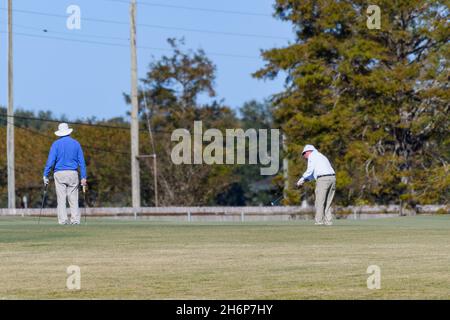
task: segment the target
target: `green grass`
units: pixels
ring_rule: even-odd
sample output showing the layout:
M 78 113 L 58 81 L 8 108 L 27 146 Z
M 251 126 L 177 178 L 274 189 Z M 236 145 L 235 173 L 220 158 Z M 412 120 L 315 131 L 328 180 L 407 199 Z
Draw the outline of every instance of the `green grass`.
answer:
M 358 221 L 338 220 L 333 227 L 314 227 L 311 221 L 240 223 L 191 223 L 136 221 L 104 219 L 89 219 L 88 225 L 72 226 L 57 226 L 55 219 L 43 219 L 38 226 L 35 219 L 0 218 L 0 299 L 249 299 L 450 299 L 450 216 L 432 217 L 411 217 Z M 66 267 L 77 264 L 81 269 L 81 291 L 69 291 L 66 287 Z M 381 269 L 381 290 L 369 290 L 366 285 L 368 265 L 378 265 Z

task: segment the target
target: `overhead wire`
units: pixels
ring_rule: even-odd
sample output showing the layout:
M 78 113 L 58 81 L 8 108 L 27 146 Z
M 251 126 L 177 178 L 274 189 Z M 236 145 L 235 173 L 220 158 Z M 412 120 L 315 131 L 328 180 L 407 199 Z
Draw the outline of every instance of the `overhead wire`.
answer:
M 220 10 L 204 8 L 181 6 L 172 5 L 139 1 L 137 3 L 142 5 L 159 7 L 174 8 L 179 9 L 230 14 L 265 16 L 271 16 L 262 14 L 246 12 Z M 171 27 L 157 25 L 141 24 L 136 24 L 139 26 L 164 29 L 173 29 L 183 31 L 198 32 L 202 33 L 219 34 L 234 36 L 255 37 L 286 39 L 289 38 L 250 34 L 223 32 L 199 29 L 191 29 Z M 62 37 L 46 36 L 34 34 L 30 34 L 19 32 L 15 32 L 16 35 L 38 38 L 77 42 L 89 44 L 103 45 L 121 47 L 129 48 L 129 44 L 123 44 L 84 40 Z M 14 12 L 37 15 L 61 18 L 67 18 L 67 15 L 56 14 L 29 10 L 13 9 Z M 94 18 L 89 18 L 83 17 L 83 20 L 94 22 L 115 24 L 122 25 L 128 25 L 128 22 L 114 20 Z M 31 30 L 38 30 L 47 33 L 52 33 L 64 35 L 69 33 L 55 31 L 44 28 L 40 28 L 15 24 L 13 25 Z M 88 125 L 98 127 L 130 130 L 128 128 L 98 124 L 94 124 L 75 122 L 67 122 L 74 125 Z M 229 54 L 210 52 L 209 55 L 224 56 L 228 57 L 254 59 L 259 59 L 256 57 L 233 54 Z M 130 40 L 127 38 L 111 37 L 98 35 L 86 34 L 74 36 L 83 37 L 104 38 L 120 40 Z M 30 117 L 13 116 L 22 119 L 54 122 L 59 122 L 61 121 Z M 137 49 L 143 49 L 163 51 L 171 51 L 170 49 L 144 46 L 138 46 Z M 128 1 L 114 0 L 106 0 L 104 1 L 128 3 Z M 155 133 L 165 133 L 172 134 L 167 131 L 156 130 Z M 0 10 L 6 10 L 8 9 L 0 7 Z M 0 31 L 0 33 L 6 33 L 6 31 Z
M 110 129 L 118 129 L 130 131 L 130 126 L 114 126 L 102 124 L 96 124 L 76 121 L 58 120 L 42 118 L 37 117 L 21 116 L 16 115 L 10 116 L 4 114 L 0 114 L 0 118 L 11 117 L 24 120 L 38 121 L 55 123 L 59 123 L 64 122 L 68 124 L 75 125 L 95 127 Z M 152 129 L 155 133 L 172 135 L 173 131 L 168 130 L 156 129 L 154 128 Z M 139 131 L 148 133 L 148 129 L 141 128 Z M 235 135 L 230 135 L 224 134 L 224 136 L 233 136 Z M 186 129 L 184 128 L 178 128 L 181 129 Z M 235 128 L 238 129 L 243 129 L 241 128 Z M 278 129 L 276 128 L 270 128 L 273 129 Z
M 24 120 L 40 121 L 47 122 L 58 123 L 65 122 L 69 124 L 76 125 L 80 125 L 98 127 L 106 128 L 111 129 L 119 129 L 130 130 L 130 127 L 125 127 L 115 126 L 100 124 L 94 124 L 85 122 L 73 121 L 56 120 L 36 117 L 24 116 L 14 115 L 12 116 L 8 115 L 0 114 L 0 117 L 11 117 Z
M 6 119 L 5 122 L 10 124 L 17 128 L 34 134 L 35 135 L 41 136 L 54 141 L 54 137 L 29 128 L 27 127 L 23 127 L 11 122 Z M 90 149 L 96 151 L 108 153 L 121 154 L 126 155 L 130 155 L 130 152 L 121 151 L 115 150 L 110 150 L 87 144 L 83 144 L 83 148 Z
M 275 36 L 271 35 L 253 34 L 234 32 L 221 31 L 204 29 L 195 29 L 189 28 L 175 27 L 153 24 L 137 23 L 136 26 L 141 27 L 181 31 L 201 33 L 218 35 L 233 36 L 237 37 L 260 38 L 274 39 L 285 40 L 290 40 L 286 37 Z M 57 14 L 37 11 L 20 9 L 13 9 L 13 12 L 36 15 L 67 19 L 67 16 L 62 14 Z M 83 17 L 83 21 L 111 24 L 122 25 L 129 25 L 129 21 L 122 21 L 107 19 L 99 18 Z M 0 10 L 6 10 L 6 8 L 0 7 Z
M 15 32 L 13 34 L 21 36 L 33 37 L 34 38 L 49 39 L 65 41 L 83 43 L 101 45 L 112 46 L 116 47 L 129 48 L 129 44 L 122 44 L 101 42 L 95 41 L 75 39 L 65 38 L 61 37 L 47 36 L 31 34 Z M 218 56 L 235 58 L 252 59 L 260 59 L 255 56 L 250 56 L 235 54 L 230 54 L 211 52 L 206 53 L 212 56 Z M 137 46 L 137 49 L 149 50 L 154 51 L 163 51 L 168 52 L 172 51 L 171 49 L 154 47 L 144 46 Z M 0 33 L 8 33 L 2 30 Z
M 111 36 L 99 35 L 87 34 L 83 32 L 82 34 L 65 32 L 58 31 L 50 29 L 43 27 L 39 28 L 39 27 L 13 23 L 13 27 L 18 27 L 24 29 L 43 32 L 43 33 L 50 34 L 57 34 L 67 36 L 69 35 L 73 37 L 81 37 L 92 38 L 109 39 L 118 40 L 129 41 L 129 38 L 121 37 L 115 37 Z M 1 19 L 0 18 L 0 23 L 2 22 L 7 23 Z
M 159 3 L 144 1 L 136 1 L 137 5 L 157 7 L 173 9 L 179 9 L 192 11 L 203 12 L 223 14 L 236 15 L 250 16 L 267 17 L 272 17 L 272 15 L 263 13 L 252 12 L 238 11 L 218 9 L 207 8 L 201 7 L 195 7 L 166 4 Z M 104 0 L 104 1 L 120 3 L 129 4 L 130 2 L 126 0 Z

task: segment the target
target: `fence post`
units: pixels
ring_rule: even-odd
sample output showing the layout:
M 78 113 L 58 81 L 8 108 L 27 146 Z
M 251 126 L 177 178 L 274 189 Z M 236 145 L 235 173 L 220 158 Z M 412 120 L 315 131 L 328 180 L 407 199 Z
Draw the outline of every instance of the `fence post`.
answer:
M 241 211 L 241 222 L 244 222 L 245 220 L 245 216 L 244 211 Z
M 191 212 L 189 211 L 188 210 L 187 215 L 188 222 L 191 222 Z

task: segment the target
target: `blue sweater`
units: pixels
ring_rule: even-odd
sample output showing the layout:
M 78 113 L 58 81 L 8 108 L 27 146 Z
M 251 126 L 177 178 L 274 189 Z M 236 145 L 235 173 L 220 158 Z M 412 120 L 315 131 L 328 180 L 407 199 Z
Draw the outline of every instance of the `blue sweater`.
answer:
M 87 178 L 86 171 L 86 167 L 83 152 L 79 142 L 69 136 L 65 136 L 60 138 L 53 143 L 51 147 L 46 165 L 44 171 L 44 176 L 47 178 L 51 170 L 54 166 L 54 172 L 66 170 L 72 170 L 76 171 L 80 167 L 81 178 L 83 179 Z

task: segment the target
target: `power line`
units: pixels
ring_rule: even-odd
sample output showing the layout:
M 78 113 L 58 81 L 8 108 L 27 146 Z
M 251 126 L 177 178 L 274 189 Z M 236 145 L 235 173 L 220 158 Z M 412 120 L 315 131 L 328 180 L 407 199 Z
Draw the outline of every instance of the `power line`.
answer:
M 130 131 L 130 127 L 123 127 L 106 125 L 81 122 L 77 122 L 60 120 L 47 119 L 43 118 L 24 116 L 20 116 L 16 115 L 12 116 L 9 116 L 5 114 L 0 114 L 0 118 L 7 118 L 9 117 L 17 119 L 34 121 L 38 121 L 54 123 L 59 123 L 64 122 L 68 124 L 75 125 L 94 127 L 108 129 L 118 129 L 123 130 Z M 172 134 L 172 132 L 167 130 L 156 130 L 158 129 L 154 130 L 156 133 L 168 134 Z M 147 130 L 145 129 L 139 129 L 139 131 L 143 132 L 147 132 Z
M 136 26 L 157 29 L 172 30 L 190 32 L 218 35 L 233 36 L 237 37 L 258 38 L 274 39 L 285 40 L 289 40 L 289 38 L 285 37 L 267 35 L 242 33 L 222 31 L 202 29 L 197 29 L 177 27 L 149 24 L 143 24 L 141 23 Z M 27 10 L 18 9 L 14 9 L 14 12 L 52 17 L 62 18 L 67 19 L 66 15 L 57 14 L 49 13 Z M 92 22 L 113 24 L 122 25 L 128 25 L 128 22 L 122 21 L 113 20 L 96 18 L 89 18 L 83 17 L 83 20 Z M 5 10 L 5 8 L 0 8 L 0 10 Z
M 147 6 L 167 8 L 174 9 L 179 9 L 192 11 L 196 11 L 212 13 L 226 14 L 237 15 L 253 16 L 268 17 L 272 17 L 272 15 L 268 14 L 252 12 L 235 11 L 218 9 L 207 8 L 197 7 L 193 7 L 174 5 L 157 3 L 141 1 L 138 1 L 137 4 Z M 129 4 L 129 2 L 125 0 L 105 0 L 105 1 Z
M 30 26 L 19 24 L 14 23 L 13 26 L 25 29 L 38 31 L 43 32 L 47 34 L 58 34 L 67 36 L 69 35 L 75 37 L 85 37 L 92 38 L 109 39 L 118 40 L 129 41 L 129 38 L 120 37 L 116 37 L 100 35 L 86 34 L 85 33 L 81 34 L 73 33 L 63 32 L 52 30 L 46 28 L 42 28 Z M 0 23 L 5 22 L 0 19 Z
M 61 18 L 67 19 L 67 15 L 58 14 L 28 10 L 18 9 L 14 9 L 13 11 L 17 13 L 21 13 L 35 15 L 50 17 Z M 128 25 L 128 22 L 113 20 L 104 19 L 96 18 L 89 18 L 83 17 L 83 21 L 88 21 L 95 22 L 113 24 L 124 25 Z M 0 10 L 6 10 L 6 8 L 0 7 Z
M 64 41 L 83 43 L 89 44 L 102 45 L 110 46 L 121 47 L 127 48 L 129 46 L 122 44 L 112 43 L 93 41 L 87 40 L 73 39 L 61 37 L 47 36 L 35 34 L 24 33 L 18 32 L 14 32 L 14 35 L 30 37 L 44 39 L 50 39 Z M 154 50 L 163 50 L 167 51 L 170 49 L 155 48 L 151 48 Z M 5 31 L 0 31 L 0 33 L 5 33 Z
M 129 45 L 116 43 L 102 42 L 87 40 L 73 39 L 62 37 L 46 36 L 33 34 L 23 33 L 14 32 L 15 35 L 37 38 L 54 40 L 74 42 L 89 44 L 110 46 L 126 48 L 129 48 Z M 255 56 L 249 56 L 236 54 L 232 54 L 213 52 L 207 52 L 206 51 L 207 55 L 225 57 L 246 59 L 250 59 L 254 60 L 259 58 Z M 145 46 L 137 46 L 138 49 L 143 50 L 162 51 L 167 52 L 171 52 L 171 49 L 155 47 Z M 0 33 L 6 33 L 6 31 L 0 31 Z
M 0 118 L 6 118 L 11 117 L 17 119 L 34 121 L 38 121 L 54 123 L 59 123 L 64 122 L 68 124 L 75 125 L 94 127 L 108 129 L 117 129 L 129 131 L 131 127 L 123 127 L 100 124 L 96 124 L 83 122 L 78 122 L 59 120 L 48 119 L 35 117 L 13 115 L 15 116 L 9 116 L 5 114 L 0 114 Z M 163 130 L 155 130 L 156 133 L 172 134 L 172 132 L 171 131 Z M 139 129 L 139 131 L 143 132 L 147 132 L 147 130 L 145 129 Z
M 56 139 L 52 136 L 47 135 L 29 128 L 20 126 L 7 120 L 4 120 L 4 122 L 12 124 L 15 127 L 22 130 L 27 131 L 34 134 L 35 135 L 41 136 L 53 141 Z M 99 147 L 85 144 L 83 144 L 83 148 L 89 149 L 100 152 L 110 153 L 127 155 L 131 154 L 128 152 L 114 150 L 111 150 L 100 148 Z
M 138 24 L 138 26 L 151 28 L 171 30 L 184 31 L 189 32 L 209 34 L 215 35 L 236 36 L 236 37 L 259 38 L 273 39 L 284 40 L 290 40 L 289 38 L 285 37 L 274 36 L 257 34 L 253 34 L 237 33 L 231 32 L 217 31 L 201 29 L 196 29 L 176 27 L 163 26 L 159 25 L 142 24 Z
M 0 114 L 0 118 L 4 118 L 11 117 L 18 119 L 36 121 L 48 122 L 55 123 L 59 123 L 64 122 L 72 125 L 76 125 L 94 127 L 110 129 L 118 129 L 130 131 L 130 127 L 123 127 L 106 125 L 81 122 L 74 122 L 62 120 L 57 120 L 25 116 L 20 116 L 16 115 L 12 116 L 8 116 L 4 114 Z M 152 129 L 155 133 L 172 135 L 173 131 L 158 129 Z M 139 129 L 139 131 L 144 132 L 149 132 L 145 129 Z M 235 136 L 233 135 L 229 135 L 225 134 L 225 136 Z M 235 128 L 238 129 L 244 129 L 242 128 Z M 270 128 L 273 129 L 278 129 L 276 128 Z M 48 137 L 50 136 L 45 135 Z M 7 120 L 2 120 L 5 121 Z M 184 128 L 179 128 L 182 129 Z
M 116 154 L 121 154 L 129 156 L 131 154 L 128 152 L 124 152 L 112 150 L 109 150 L 89 145 L 83 144 L 83 148 L 86 149 L 105 153 Z M 16 124 L 14 124 L 14 127 L 33 134 L 34 135 L 36 135 L 41 136 L 53 141 L 55 140 L 55 137 L 47 135 L 31 129 L 29 128 L 19 126 Z M 29 168 L 25 166 L 20 168 L 20 171 L 24 170 L 28 173 L 34 174 L 35 172 L 34 170 L 30 170 Z M 5 119 L 0 119 L 0 121 L 4 122 L 5 126 L 8 122 L 10 122 Z M 104 166 L 108 168 L 109 165 Z M 100 166 L 102 166 L 101 163 Z
M 74 125 L 81 125 L 85 126 L 98 127 L 110 129 L 117 129 L 130 130 L 130 128 L 128 127 L 124 127 L 114 126 L 99 124 L 95 124 L 83 122 L 75 122 L 58 120 L 48 119 L 35 117 L 23 116 L 13 115 L 15 116 L 8 116 L 0 113 L 0 117 L 12 117 L 18 119 L 26 120 L 39 121 L 55 123 L 59 123 L 63 122 Z

